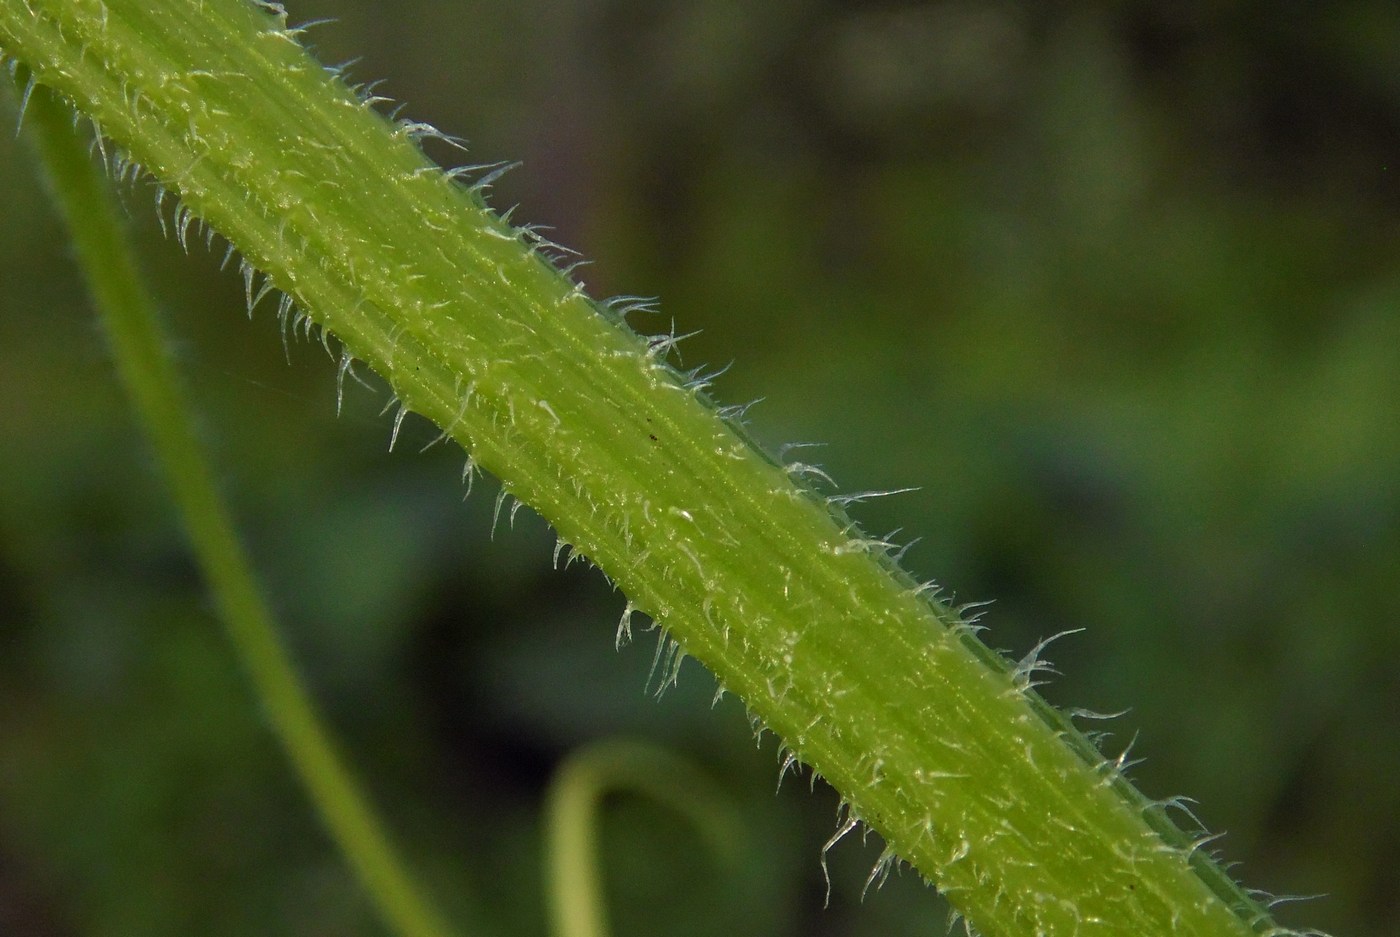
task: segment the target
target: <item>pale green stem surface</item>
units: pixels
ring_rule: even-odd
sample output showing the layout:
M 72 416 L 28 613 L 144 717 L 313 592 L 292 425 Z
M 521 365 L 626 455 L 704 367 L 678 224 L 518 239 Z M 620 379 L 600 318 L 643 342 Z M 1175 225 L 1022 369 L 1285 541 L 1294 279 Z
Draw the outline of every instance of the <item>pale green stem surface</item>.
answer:
M 250 300 L 260 293 L 251 268 L 264 272 L 298 309 L 386 380 L 405 406 L 435 422 L 623 589 L 632 604 L 713 671 L 796 756 L 822 774 L 898 855 L 929 877 L 984 935 L 1179 935 L 1197 937 L 1279 932 L 1268 915 L 1025 685 L 1034 668 L 1013 668 L 976 641 L 956 613 L 928 595 L 821 497 L 794 481 L 807 467 L 775 465 L 664 363 L 665 340 L 649 344 L 592 301 L 468 189 L 436 169 L 416 146 L 417 125 L 392 124 L 308 56 L 279 18 L 242 0 L 0 0 L 0 47 L 62 93 L 182 201 L 175 228 L 183 244 L 193 214 L 225 235 L 246 258 Z
M 741 834 L 731 809 L 727 809 L 717 791 L 686 761 L 654 746 L 614 739 L 573 753 L 562 763 L 551 782 L 547 797 L 546 836 L 546 883 L 554 937 L 611 937 L 602 881 L 598 832 L 603 798 L 614 793 L 639 793 L 675 810 L 691 822 L 697 832 L 708 841 L 717 863 L 731 858 Z
M 450 932 L 412 880 L 330 739 L 276 634 L 271 615 L 261 595 L 199 443 L 157 322 L 155 304 L 143 285 L 106 185 L 71 126 L 72 113 L 45 88 L 36 88 L 28 101 L 27 118 L 56 202 L 70 230 L 76 254 L 112 348 L 117 369 L 162 463 L 210 590 L 268 718 L 327 827 L 386 922 L 399 937 L 446 937 Z

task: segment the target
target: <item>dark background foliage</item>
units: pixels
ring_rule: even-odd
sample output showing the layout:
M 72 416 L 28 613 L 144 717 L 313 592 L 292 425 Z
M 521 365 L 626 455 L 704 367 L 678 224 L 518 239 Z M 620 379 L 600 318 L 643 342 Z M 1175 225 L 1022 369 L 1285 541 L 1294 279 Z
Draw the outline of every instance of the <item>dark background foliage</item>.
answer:
M 1400 625 L 1400 7 L 1386 0 L 1318 4 L 671 2 L 308 2 L 290 4 L 293 21 L 339 17 L 309 34 L 325 62 L 364 57 L 351 71 L 408 104 L 405 113 L 471 139 L 473 161 L 524 158 L 494 197 L 596 262 L 583 273 L 594 292 L 662 295 L 653 331 L 704 329 L 681 348 L 686 365 L 736 360 L 715 391 L 725 403 L 764 398 L 750 413 L 760 440 L 827 442 L 811 454 L 848 490 L 923 486 L 856 511 L 867 528 L 923 537 L 906 562 L 966 598 L 991 598 L 989 641 L 1019 656 L 1044 635 L 1084 627 L 1050 652 L 1063 672 L 1045 691 L 1058 704 L 1130 713 L 1111 723 L 1113 754 L 1135 736 L 1136 778 L 1150 796 L 1188 793 L 1246 884 L 1325 897 L 1281 910 L 1283 920 L 1362 937 L 1400 928 Z M 287 365 L 268 305 L 246 322 L 240 282 L 210 255 L 162 239 L 146 183 L 123 193 L 225 486 L 301 666 L 369 788 L 450 912 L 482 934 L 541 934 L 541 796 L 557 760 L 592 739 L 645 737 L 689 756 L 733 798 L 752 839 L 742 869 L 717 868 L 682 823 L 651 804 L 620 797 L 608 810 L 605 863 L 618 934 L 939 934 L 940 901 L 908 872 L 859 900 L 879 844 L 848 839 L 830 853 L 835 890 L 825 911 L 818 851 L 834 827 L 835 794 L 802 778 L 773 795 L 778 766 L 771 736 L 756 748 L 738 703 L 710 707 L 713 680 L 692 662 L 658 703 L 646 691 L 651 639 L 612 651 L 620 599 L 595 571 L 550 569 L 551 534 L 528 512 L 491 538 L 492 488 L 460 501 L 460 452 L 419 449 L 434 433 L 412 419 L 391 455 L 383 390 L 349 389 L 345 414 L 334 417 L 334 369 L 316 345 L 293 344 Z M 209 608 L 150 454 L 124 404 L 63 240 L 20 144 L 0 133 L 0 934 L 381 934 L 290 775 Z

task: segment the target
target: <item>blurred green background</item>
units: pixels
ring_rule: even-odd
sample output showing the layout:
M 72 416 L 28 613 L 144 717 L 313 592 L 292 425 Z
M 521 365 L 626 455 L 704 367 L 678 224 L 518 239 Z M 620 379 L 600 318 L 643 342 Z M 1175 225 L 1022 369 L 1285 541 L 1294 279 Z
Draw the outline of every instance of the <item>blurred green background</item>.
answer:
M 749 414 L 763 442 L 824 441 L 808 454 L 849 490 L 922 486 L 855 511 L 869 530 L 923 538 L 906 563 L 967 599 L 993 598 L 988 641 L 1019 656 L 1044 635 L 1084 627 L 1050 652 L 1064 674 L 1044 690 L 1057 704 L 1131 713 L 1111 723 L 1113 754 L 1135 736 L 1136 778 L 1149 796 L 1188 795 L 1247 885 L 1326 897 L 1281 909 L 1282 920 L 1360 937 L 1400 932 L 1400 97 L 1400 8 L 1388 0 L 1320 4 L 669 2 L 292 2 L 292 22 L 337 17 L 309 34 L 319 54 L 408 104 L 404 113 L 470 139 L 473 162 L 523 157 L 494 197 L 596 262 L 582 274 L 595 294 L 660 294 L 653 331 L 704 329 L 681 347 L 685 364 L 736 362 L 715 389 L 726 404 L 764 398 Z M 557 760 L 587 741 L 628 734 L 691 756 L 733 799 L 752 838 L 742 869 L 717 868 L 682 822 L 648 803 L 620 797 L 607 811 L 606 870 L 617 935 L 941 935 L 944 907 L 907 871 L 861 901 L 861 885 L 880 845 L 849 837 L 830 853 L 834 892 L 825 911 L 819 849 L 834 829 L 835 794 L 802 778 L 773 793 L 778 764 L 771 736 L 757 746 L 735 700 L 710 708 L 713 680 L 692 661 L 659 702 L 645 692 L 652 638 L 612 650 L 621 600 L 595 571 L 550 569 L 551 533 L 528 511 L 491 541 L 492 485 L 461 501 L 460 452 L 420 449 L 435 433 L 411 418 L 391 455 L 383 389 L 352 388 L 337 420 L 333 367 L 317 345 L 294 344 L 286 362 L 269 304 L 246 321 L 241 281 L 201 248 L 187 256 L 161 235 L 146 182 L 123 193 L 225 486 L 300 664 L 359 771 L 445 907 L 473 935 L 543 935 L 540 798 Z M 64 242 L 21 144 L 0 133 L 0 934 L 41 935 L 371 935 L 383 932 L 295 786 L 211 612 L 147 447 L 129 416 Z

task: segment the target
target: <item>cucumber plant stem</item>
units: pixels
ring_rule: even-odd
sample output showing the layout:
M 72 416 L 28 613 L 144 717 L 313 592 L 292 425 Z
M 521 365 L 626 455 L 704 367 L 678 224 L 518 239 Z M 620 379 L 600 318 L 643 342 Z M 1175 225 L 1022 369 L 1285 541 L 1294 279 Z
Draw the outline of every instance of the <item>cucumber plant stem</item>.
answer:
M 179 200 L 175 231 L 183 244 L 195 219 L 218 230 L 243 255 L 250 302 L 275 289 L 286 297 L 278 312 L 341 341 L 342 372 L 358 358 L 385 379 L 402 405 L 434 421 L 512 494 L 550 520 L 568 548 L 594 562 L 660 630 L 667 681 L 684 652 L 699 658 L 783 742 L 785 755 L 818 770 L 846 799 L 847 830 L 863 820 L 889 845 L 877 873 L 898 857 L 932 880 L 983 934 L 1066 936 L 1167 934 L 1203 937 L 1285 932 L 1185 834 L 1033 691 L 1036 655 L 1014 666 L 982 646 L 963 617 L 898 568 L 888 544 L 860 533 L 835 503 L 802 482 L 807 467 L 771 459 L 708 403 L 701 380 L 666 364 L 673 336 L 640 337 L 550 261 L 547 248 L 488 209 L 482 197 L 487 178 L 441 171 L 416 143 L 433 129 L 387 118 L 304 51 L 277 4 L 219 0 L 0 0 L 0 48 L 60 92 Z
M 325 728 L 282 645 L 196 435 L 172 361 L 166 353 L 153 300 L 144 287 L 105 183 L 71 126 L 73 114 L 48 88 L 38 87 L 28 96 L 27 120 L 55 202 L 69 229 L 81 269 L 90 289 L 122 381 L 163 467 L 192 545 L 218 609 L 270 723 L 325 824 L 387 924 L 400 937 L 447 937 L 451 933 L 406 869 Z

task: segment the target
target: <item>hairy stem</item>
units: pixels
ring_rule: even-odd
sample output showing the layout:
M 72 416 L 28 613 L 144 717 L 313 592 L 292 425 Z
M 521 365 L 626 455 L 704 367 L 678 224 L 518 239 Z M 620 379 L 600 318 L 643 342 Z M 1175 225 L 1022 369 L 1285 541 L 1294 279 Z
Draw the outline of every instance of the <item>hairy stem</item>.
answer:
M 405 407 L 424 415 L 555 526 L 563 542 L 598 565 L 661 630 L 664 681 L 673 678 L 681 649 L 701 660 L 798 759 L 824 775 L 849 803 L 848 828 L 862 820 L 882 834 L 891 850 L 937 884 L 982 933 L 990 935 L 1233 935 L 1277 931 L 1267 914 L 1031 690 L 1035 658 L 1013 667 L 978 643 L 963 619 L 898 569 L 885 543 L 863 536 L 836 506 L 799 482 L 809 467 L 769 459 L 708 404 L 701 386 L 664 363 L 672 337 L 641 338 L 552 264 L 533 241 L 484 206 L 481 180 L 445 174 L 425 158 L 415 140 L 432 129 L 387 119 L 306 54 L 277 11 L 239 0 L 0 0 L 0 47 L 62 93 L 180 200 L 175 229 L 182 244 L 195 217 L 219 230 L 245 257 L 250 304 L 262 294 L 254 270 L 288 298 L 280 313 L 315 324 L 343 343 L 342 371 L 359 358 L 386 380 Z
M 70 125 L 73 113 L 44 87 L 29 95 L 27 117 L 56 203 L 71 233 L 77 256 L 110 343 L 120 377 L 163 465 L 196 555 L 222 617 L 271 724 L 326 825 L 384 919 L 399 937 L 445 937 L 450 932 L 411 878 L 335 748 L 282 646 L 198 441 L 158 324 L 154 303 L 143 286 L 105 184 Z

